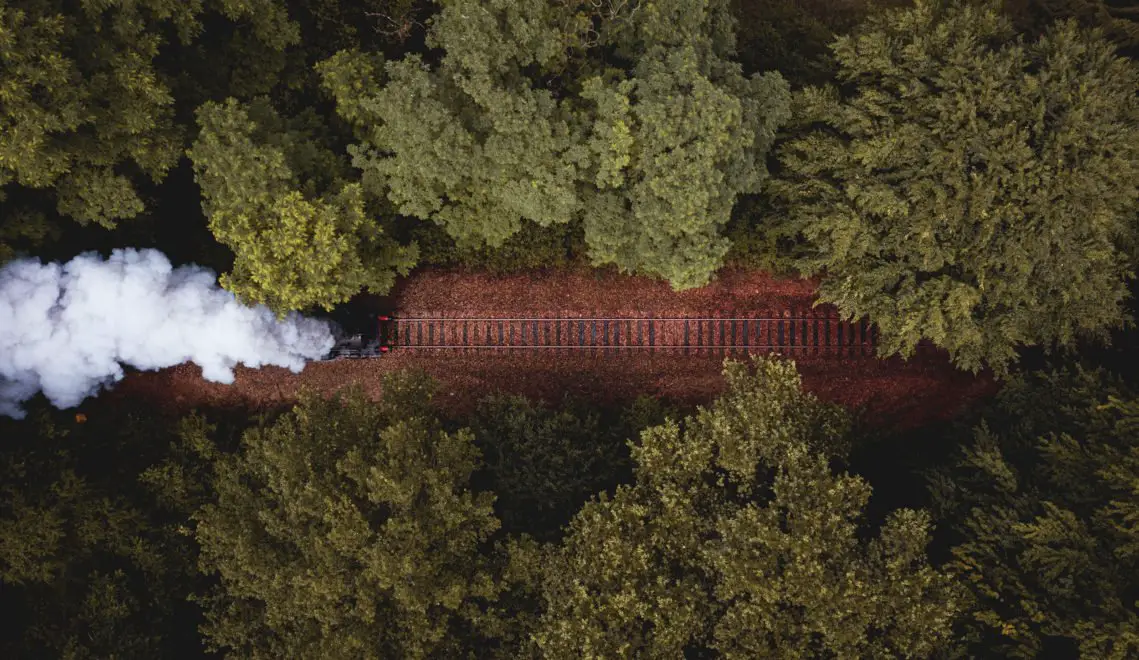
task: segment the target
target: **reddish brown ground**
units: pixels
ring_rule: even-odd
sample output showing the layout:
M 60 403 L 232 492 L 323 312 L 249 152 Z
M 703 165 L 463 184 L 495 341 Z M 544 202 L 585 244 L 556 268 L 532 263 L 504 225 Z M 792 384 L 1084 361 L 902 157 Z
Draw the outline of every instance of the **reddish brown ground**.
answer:
M 643 393 L 684 404 L 708 404 L 724 387 L 721 356 L 638 352 L 616 355 L 578 351 L 539 353 L 524 351 L 465 353 L 397 351 L 380 359 L 312 363 L 299 375 L 280 368 L 238 369 L 235 384 L 225 385 L 202 381 L 199 368 L 189 364 L 157 372 L 131 374 L 117 386 L 114 396 L 140 397 L 178 413 L 200 406 L 266 408 L 290 402 L 302 386 L 329 394 L 349 384 L 359 384 L 373 397 L 381 396 L 381 374 L 401 368 L 423 368 L 441 382 L 437 404 L 447 413 L 460 416 L 471 410 L 478 398 L 496 389 L 556 402 L 568 391 L 587 396 L 599 403 L 626 402 Z M 609 275 L 602 277 L 578 270 L 497 277 L 456 271 L 419 273 L 400 285 L 392 298 L 396 314 L 438 313 L 494 316 L 561 313 L 570 316 L 666 314 L 708 314 L 717 312 L 808 307 L 813 300 L 814 282 L 774 280 L 764 274 L 730 271 L 703 289 L 674 294 L 667 285 L 644 278 Z M 955 371 L 943 353 L 927 352 L 906 363 L 896 358 L 884 361 L 869 357 L 840 358 L 792 355 L 801 370 L 805 388 L 825 400 L 852 406 L 867 404 L 881 425 L 899 430 L 951 416 L 997 390 L 991 378 Z

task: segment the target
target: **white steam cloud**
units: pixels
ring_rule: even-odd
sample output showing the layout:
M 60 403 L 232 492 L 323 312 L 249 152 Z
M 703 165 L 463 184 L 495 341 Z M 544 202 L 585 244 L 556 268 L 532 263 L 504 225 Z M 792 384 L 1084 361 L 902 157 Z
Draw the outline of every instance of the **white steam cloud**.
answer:
M 120 363 L 144 370 L 155 370 L 191 361 L 200 366 L 207 381 L 233 383 L 233 368 L 238 362 L 254 368 L 266 365 L 282 366 L 299 373 L 307 360 L 324 356 L 335 342 L 326 322 L 292 314 L 280 322 L 266 306 L 249 307 L 237 301 L 234 295 L 218 287 L 214 272 L 194 265 L 174 268 L 162 253 L 154 250 L 118 249 L 106 261 L 94 253 L 85 253 L 64 264 L 42 264 L 35 260 L 17 260 L 0 267 L 0 414 L 20 419 L 25 415 L 20 405 L 41 390 L 55 407 L 72 408 L 106 384 L 124 377 Z

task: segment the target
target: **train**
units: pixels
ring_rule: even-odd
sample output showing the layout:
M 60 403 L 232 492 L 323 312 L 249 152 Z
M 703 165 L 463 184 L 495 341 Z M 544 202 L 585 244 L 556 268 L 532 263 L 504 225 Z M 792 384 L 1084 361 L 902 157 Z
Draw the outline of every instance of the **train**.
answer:
M 374 335 L 356 334 L 345 334 L 337 324 L 332 325 L 335 343 L 328 353 L 316 361 L 330 361 L 346 359 L 377 358 L 389 353 L 392 347 L 392 342 L 387 329 L 388 323 L 392 320 L 391 316 L 384 315 L 376 317 L 376 329 Z

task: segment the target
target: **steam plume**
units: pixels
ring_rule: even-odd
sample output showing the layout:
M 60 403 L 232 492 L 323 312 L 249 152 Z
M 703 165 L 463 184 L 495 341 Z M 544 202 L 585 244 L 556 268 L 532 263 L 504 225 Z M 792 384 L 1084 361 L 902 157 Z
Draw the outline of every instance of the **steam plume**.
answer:
M 254 368 L 270 364 L 301 372 L 306 360 L 323 356 L 335 343 L 327 323 L 291 314 L 281 323 L 266 306 L 248 307 L 216 285 L 214 272 L 197 266 L 172 267 L 166 256 L 155 250 L 118 249 L 106 261 L 94 253 L 85 253 L 64 264 L 42 264 L 35 260 L 16 260 L 0 268 L 0 414 L 21 419 L 25 414 L 20 405 L 41 389 L 55 407 L 72 408 L 106 384 L 123 378 L 121 363 L 149 371 L 192 361 L 200 366 L 207 381 L 233 383 L 233 368 L 238 362 Z

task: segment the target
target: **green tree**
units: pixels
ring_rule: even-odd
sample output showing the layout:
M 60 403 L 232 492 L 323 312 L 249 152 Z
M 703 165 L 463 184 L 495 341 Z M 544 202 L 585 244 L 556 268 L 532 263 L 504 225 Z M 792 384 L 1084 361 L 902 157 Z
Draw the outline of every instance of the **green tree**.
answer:
M 181 46 L 187 46 L 200 35 L 203 2 L 186 3 L 175 0 L 142 0 L 135 2 L 65 2 L 61 0 L 6 0 L 0 4 L 0 201 L 7 195 L 5 189 L 13 184 L 32 189 L 50 189 L 59 215 L 112 228 L 118 220 L 136 217 L 145 209 L 137 188 L 141 181 L 160 182 L 181 157 L 186 128 L 175 123 L 171 76 L 155 65 L 167 33 L 176 33 Z M 282 5 L 274 0 L 211 0 L 210 6 L 232 21 L 249 20 L 256 37 L 280 51 L 297 40 L 296 26 L 290 23 Z
M 932 470 L 928 475 L 936 517 L 953 531 L 953 559 L 947 567 L 969 586 L 974 602 L 960 634 L 968 654 L 1036 659 L 1048 650 L 1062 656 L 1094 658 L 1124 659 L 1139 653 L 1139 527 L 1139 396 L 1101 369 L 1091 370 L 1078 366 L 1014 377 L 973 429 L 961 428 L 960 435 L 969 435 L 954 466 Z
M 346 2 L 342 0 L 289 0 L 290 14 L 302 24 L 302 40 L 306 48 L 318 41 L 322 50 L 327 48 L 324 58 L 339 50 L 353 47 L 369 50 L 404 44 L 414 32 L 423 30 L 422 21 L 427 18 L 432 4 L 430 0 L 365 0 L 357 2 Z M 312 27 L 306 33 L 305 27 Z
M 215 237 L 235 251 L 234 269 L 220 278 L 221 285 L 251 303 L 264 303 L 279 313 L 318 306 L 328 309 L 364 289 L 380 294 L 388 292 L 397 274 L 406 275 L 417 259 L 416 246 L 404 247 L 393 241 L 367 213 L 360 184 L 345 183 L 347 163 L 325 147 L 325 127 L 312 109 L 288 120 L 282 119 L 263 96 L 244 106 L 231 98 L 223 104 L 208 102 L 197 111 L 201 132 L 189 153 L 203 196 L 202 206 Z
M 849 420 L 841 409 L 803 392 L 795 364 L 754 356 L 754 374 L 745 363 L 725 361 L 728 390 L 709 409 L 699 408 L 697 415 L 645 430 L 633 448 L 637 482 L 588 503 L 571 523 L 561 544 L 540 546 L 525 538 L 512 542 L 508 581 L 541 604 L 524 649 L 529 655 L 548 658 L 611 657 L 681 657 L 688 653 L 716 653 L 729 658 L 784 657 L 928 657 L 945 644 L 961 600 L 953 582 L 929 566 L 925 553 L 930 524 L 926 513 L 903 509 L 893 513 L 873 540 L 862 540 L 858 521 L 870 495 L 870 485 L 831 466 L 846 455 Z
M 27 254 L 29 250 L 59 238 L 61 234 L 58 224 L 52 222 L 44 212 L 23 206 L 9 210 L 8 204 L 0 201 L 0 266 L 22 254 Z
M 675 409 L 644 395 L 626 408 L 598 408 L 587 401 L 567 395 L 555 409 L 521 396 L 500 393 L 481 398 L 471 418 L 465 420 L 483 453 L 486 488 L 496 494 L 496 512 L 506 533 L 525 533 L 540 540 L 552 540 L 560 535 L 560 530 L 590 498 L 633 478 L 627 442 L 644 428 L 661 423 L 669 414 L 676 416 Z
M 24 421 L 0 420 L 0 433 L 5 445 L 0 464 L 0 599 L 6 614 L 0 649 L 4 657 L 120 658 L 125 657 L 173 657 L 198 645 L 196 611 L 186 600 L 196 586 L 193 543 L 167 524 L 168 516 L 140 486 L 138 479 L 142 464 L 155 458 L 156 440 L 192 430 L 192 426 L 174 429 L 165 418 L 126 414 L 95 404 L 84 406 L 92 421 L 79 425 L 71 414 L 36 405 Z
M 327 400 L 308 396 L 293 410 L 244 434 L 240 453 L 219 458 L 212 478 L 216 497 L 194 516 L 203 572 L 220 574 L 220 587 L 205 601 L 208 623 L 203 630 L 209 645 L 237 657 L 416 658 L 431 656 L 458 657 L 476 641 L 464 637 L 464 620 L 477 615 L 479 599 L 493 598 L 496 588 L 479 555 L 480 546 L 498 527 L 491 495 L 470 493 L 467 483 L 481 460 L 469 432 L 446 433 L 429 410 L 434 385 L 424 374 L 400 372 L 384 376 L 382 403 L 368 402 L 359 391 Z
M 1041 34 L 1053 22 L 1070 18 L 1077 20 L 1083 27 L 1100 27 L 1106 36 L 1116 42 L 1124 50 L 1134 54 L 1139 46 L 1139 8 L 1128 0 L 1006 0 L 1003 7 L 1013 20 L 1018 31 L 1032 35 Z
M 854 0 L 838 3 L 828 0 L 731 0 L 732 13 L 737 23 L 738 58 L 745 73 L 773 70 L 779 71 L 792 85 L 823 84 L 832 80 L 836 66 L 828 46 L 837 35 L 848 32 L 870 12 L 883 7 L 905 5 L 909 0 Z
M 317 66 L 341 116 L 353 125 L 360 143 L 349 149 L 367 191 L 390 200 L 401 213 L 442 225 L 460 248 L 499 247 L 528 221 L 543 227 L 582 220 L 589 257 L 595 266 L 616 263 L 622 270 L 664 277 L 678 290 L 704 285 L 720 265 L 729 243 L 718 232 L 726 223 L 737 194 L 755 190 L 766 174 L 763 161 L 777 126 L 788 116 L 788 85 L 775 73 L 745 79 L 729 58 L 733 51 L 732 19 L 725 1 L 668 0 L 654 3 L 534 3 L 509 0 L 447 0 L 431 24 L 427 45 L 444 51 L 440 65 L 433 67 L 416 54 L 386 64 L 375 55 L 345 50 Z
M 780 159 L 786 171 L 772 189 L 788 207 L 786 226 L 811 248 L 797 263 L 803 274 L 825 274 L 818 297 L 852 317 L 867 316 L 880 327 L 882 353 L 910 355 L 923 337 L 948 350 L 957 366 L 977 372 L 985 364 L 1004 375 L 1018 345 L 1069 345 L 1080 336 L 1108 339 L 1107 329 L 1130 320 L 1123 307 L 1137 257 L 1134 215 L 1139 194 L 1139 71 L 1098 34 L 1063 22 L 1030 46 L 1015 40 L 1008 20 L 991 4 L 979 7 L 919 0 L 913 8 L 871 16 L 855 34 L 838 38 L 833 45 L 846 95 L 833 88 L 807 88 L 797 96 L 799 126 L 807 131 L 780 147 Z

